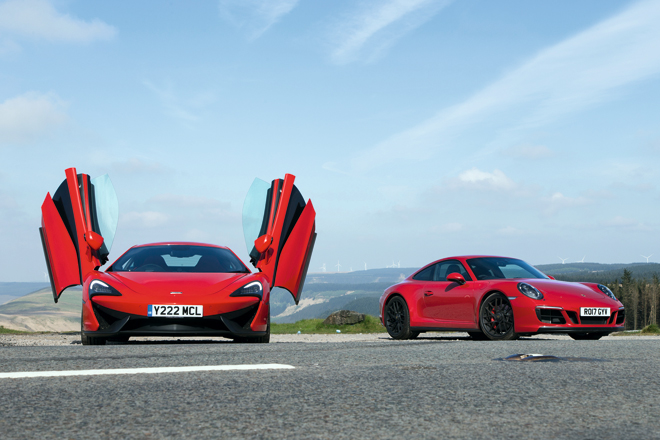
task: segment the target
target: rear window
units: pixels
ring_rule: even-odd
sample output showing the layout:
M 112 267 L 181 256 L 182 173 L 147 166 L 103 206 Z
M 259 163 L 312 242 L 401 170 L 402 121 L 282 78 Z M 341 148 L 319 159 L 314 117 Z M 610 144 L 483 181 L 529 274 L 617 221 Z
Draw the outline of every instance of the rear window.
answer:
M 112 265 L 108 270 L 114 272 L 180 272 L 203 273 L 250 273 L 249 269 L 230 251 L 226 249 L 207 246 L 183 245 L 158 245 L 134 248 L 129 250 Z

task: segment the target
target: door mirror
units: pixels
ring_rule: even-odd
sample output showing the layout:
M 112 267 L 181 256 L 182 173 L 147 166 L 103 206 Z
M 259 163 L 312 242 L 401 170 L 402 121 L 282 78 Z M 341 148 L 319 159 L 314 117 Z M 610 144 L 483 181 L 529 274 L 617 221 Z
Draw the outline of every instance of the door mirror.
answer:
M 104 242 L 104 241 L 103 237 L 99 234 L 93 231 L 87 231 L 85 234 L 85 240 L 89 245 L 91 248 L 97 251 L 100 249 Z
M 266 234 L 261 236 L 254 241 L 254 245 L 256 249 L 259 253 L 264 253 L 270 246 L 272 244 L 273 238 L 271 235 Z
M 552 276 L 550 275 L 549 275 L 547 275 L 549 279 L 554 280 L 556 279 Z
M 461 285 L 465 284 L 466 282 L 465 278 L 459 273 L 451 273 L 446 277 L 447 281 L 455 282 Z

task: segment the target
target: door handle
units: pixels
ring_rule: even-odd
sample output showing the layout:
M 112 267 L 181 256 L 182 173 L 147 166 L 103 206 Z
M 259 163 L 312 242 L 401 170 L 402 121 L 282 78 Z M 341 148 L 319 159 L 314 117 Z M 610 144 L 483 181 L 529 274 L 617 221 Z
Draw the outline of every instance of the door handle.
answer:
M 426 291 L 425 293 L 424 291 L 424 296 L 426 297 L 434 295 L 432 294 L 434 293 L 430 291 Z

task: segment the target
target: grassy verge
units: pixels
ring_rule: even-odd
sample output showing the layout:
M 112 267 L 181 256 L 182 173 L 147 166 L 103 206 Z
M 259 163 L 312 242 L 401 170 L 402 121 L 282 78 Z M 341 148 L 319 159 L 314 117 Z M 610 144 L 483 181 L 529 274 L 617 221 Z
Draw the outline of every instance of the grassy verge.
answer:
M 0 326 L 0 334 L 25 334 L 30 332 L 28 332 L 17 330 L 9 329 L 2 326 Z
M 382 333 L 386 331 L 380 323 L 379 319 L 366 314 L 365 321 L 352 325 L 325 325 L 321 319 L 311 319 L 301 320 L 294 323 L 285 323 L 279 324 L 275 323 L 271 323 L 271 334 L 297 334 L 299 331 L 303 334 L 325 334 L 336 333 L 338 329 L 343 333 Z
M 647 326 L 640 330 L 636 331 L 617 332 L 612 334 L 614 336 L 660 336 L 660 328 L 657 324 L 652 324 Z

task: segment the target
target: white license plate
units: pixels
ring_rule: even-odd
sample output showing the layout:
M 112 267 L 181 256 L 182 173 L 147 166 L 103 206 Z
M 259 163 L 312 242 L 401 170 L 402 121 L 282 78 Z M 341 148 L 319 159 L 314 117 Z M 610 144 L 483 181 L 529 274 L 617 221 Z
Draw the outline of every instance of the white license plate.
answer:
M 170 317 L 174 318 L 181 317 L 203 317 L 203 305 L 148 305 L 148 317 Z
M 580 307 L 580 317 L 610 317 L 610 308 L 587 307 Z

